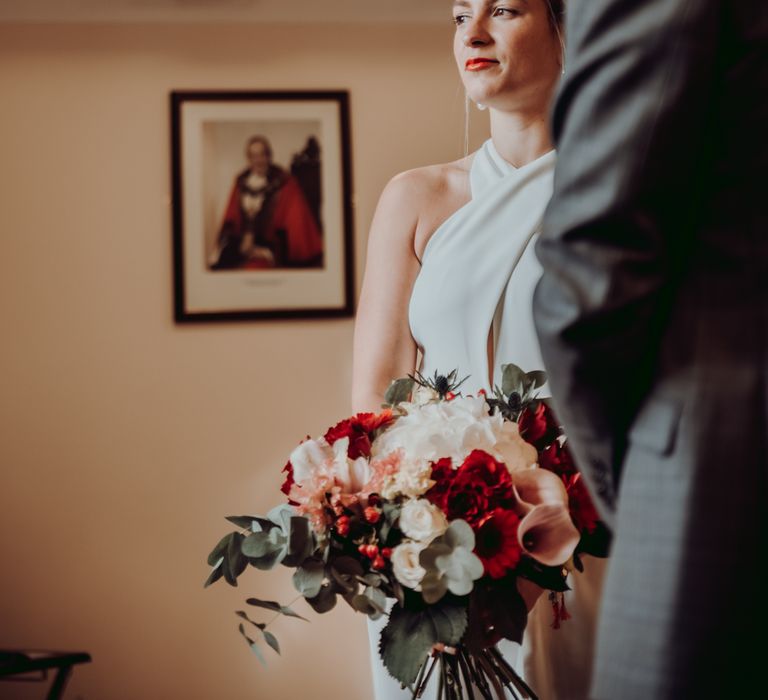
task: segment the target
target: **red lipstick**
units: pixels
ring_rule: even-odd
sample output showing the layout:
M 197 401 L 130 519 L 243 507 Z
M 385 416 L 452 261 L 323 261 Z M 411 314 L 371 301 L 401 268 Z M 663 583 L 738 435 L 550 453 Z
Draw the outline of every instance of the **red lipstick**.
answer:
M 466 61 L 465 66 L 465 71 L 478 71 L 486 69 L 498 64 L 498 61 L 486 58 L 471 58 Z

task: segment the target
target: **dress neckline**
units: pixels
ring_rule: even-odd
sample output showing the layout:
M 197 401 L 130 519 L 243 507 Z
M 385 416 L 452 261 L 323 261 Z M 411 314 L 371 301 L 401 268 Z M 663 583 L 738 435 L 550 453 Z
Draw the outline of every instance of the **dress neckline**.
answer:
M 491 160 L 501 173 L 521 172 L 541 162 L 547 161 L 555 156 L 555 149 L 551 149 L 547 151 L 533 160 L 518 167 L 505 160 L 498 151 L 490 137 L 482 146 L 486 149 Z

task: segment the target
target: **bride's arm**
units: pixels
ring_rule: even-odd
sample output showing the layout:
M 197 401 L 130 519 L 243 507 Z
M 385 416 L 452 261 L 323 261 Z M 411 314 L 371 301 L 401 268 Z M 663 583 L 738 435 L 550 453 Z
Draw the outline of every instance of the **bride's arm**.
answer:
M 420 266 L 414 250 L 414 236 L 418 222 L 421 185 L 419 172 L 410 171 L 394 177 L 383 191 L 374 216 L 369 235 L 366 265 L 355 325 L 353 353 L 352 402 L 354 411 L 380 411 L 384 394 L 391 381 L 414 372 L 417 352 L 408 321 L 408 306 L 413 285 Z

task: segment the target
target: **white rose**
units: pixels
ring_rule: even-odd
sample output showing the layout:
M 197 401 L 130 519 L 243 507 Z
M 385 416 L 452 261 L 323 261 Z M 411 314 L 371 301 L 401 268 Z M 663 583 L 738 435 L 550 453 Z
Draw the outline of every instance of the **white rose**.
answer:
M 441 510 L 435 505 L 425 499 L 416 499 L 406 502 L 402 509 L 399 520 L 399 528 L 409 538 L 425 544 L 444 532 L 448 527 L 448 522 Z
M 394 548 L 391 557 L 391 561 L 394 574 L 398 581 L 404 586 L 414 589 L 419 590 L 421 581 L 426 574 L 426 570 L 419 564 L 419 556 L 421 552 L 427 545 L 415 542 L 404 542 Z

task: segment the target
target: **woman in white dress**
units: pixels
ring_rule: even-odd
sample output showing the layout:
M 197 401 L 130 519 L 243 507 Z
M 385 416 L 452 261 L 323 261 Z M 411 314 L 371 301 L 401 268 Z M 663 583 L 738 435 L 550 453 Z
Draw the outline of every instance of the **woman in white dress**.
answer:
M 415 169 L 396 176 L 384 189 L 371 227 L 367 263 L 355 331 L 353 382 L 354 410 L 379 410 L 389 383 L 418 369 L 427 376 L 457 369 L 460 377 L 470 376 L 461 389 L 466 394 L 500 383 L 500 365 L 511 361 L 527 371 L 543 368 L 532 319 L 532 294 L 541 271 L 532 248 L 551 191 L 554 160 L 547 120 L 550 102 L 562 69 L 563 46 L 560 31 L 563 0 L 457 0 L 453 8 L 456 27 L 454 53 L 469 98 L 490 109 L 491 138 L 475 153 L 455 162 Z M 511 663 L 516 663 L 541 700 L 584 700 L 588 693 L 597 602 L 602 581 L 603 561 L 585 556 L 585 572 L 571 576 L 572 591 L 565 597 L 573 618 L 553 631 L 550 603 L 543 595 L 531 612 L 524 640 L 522 665 L 511 642 L 503 649 Z M 377 652 L 378 635 L 386 620 L 369 624 L 375 700 L 406 700 L 412 696 L 387 674 Z

